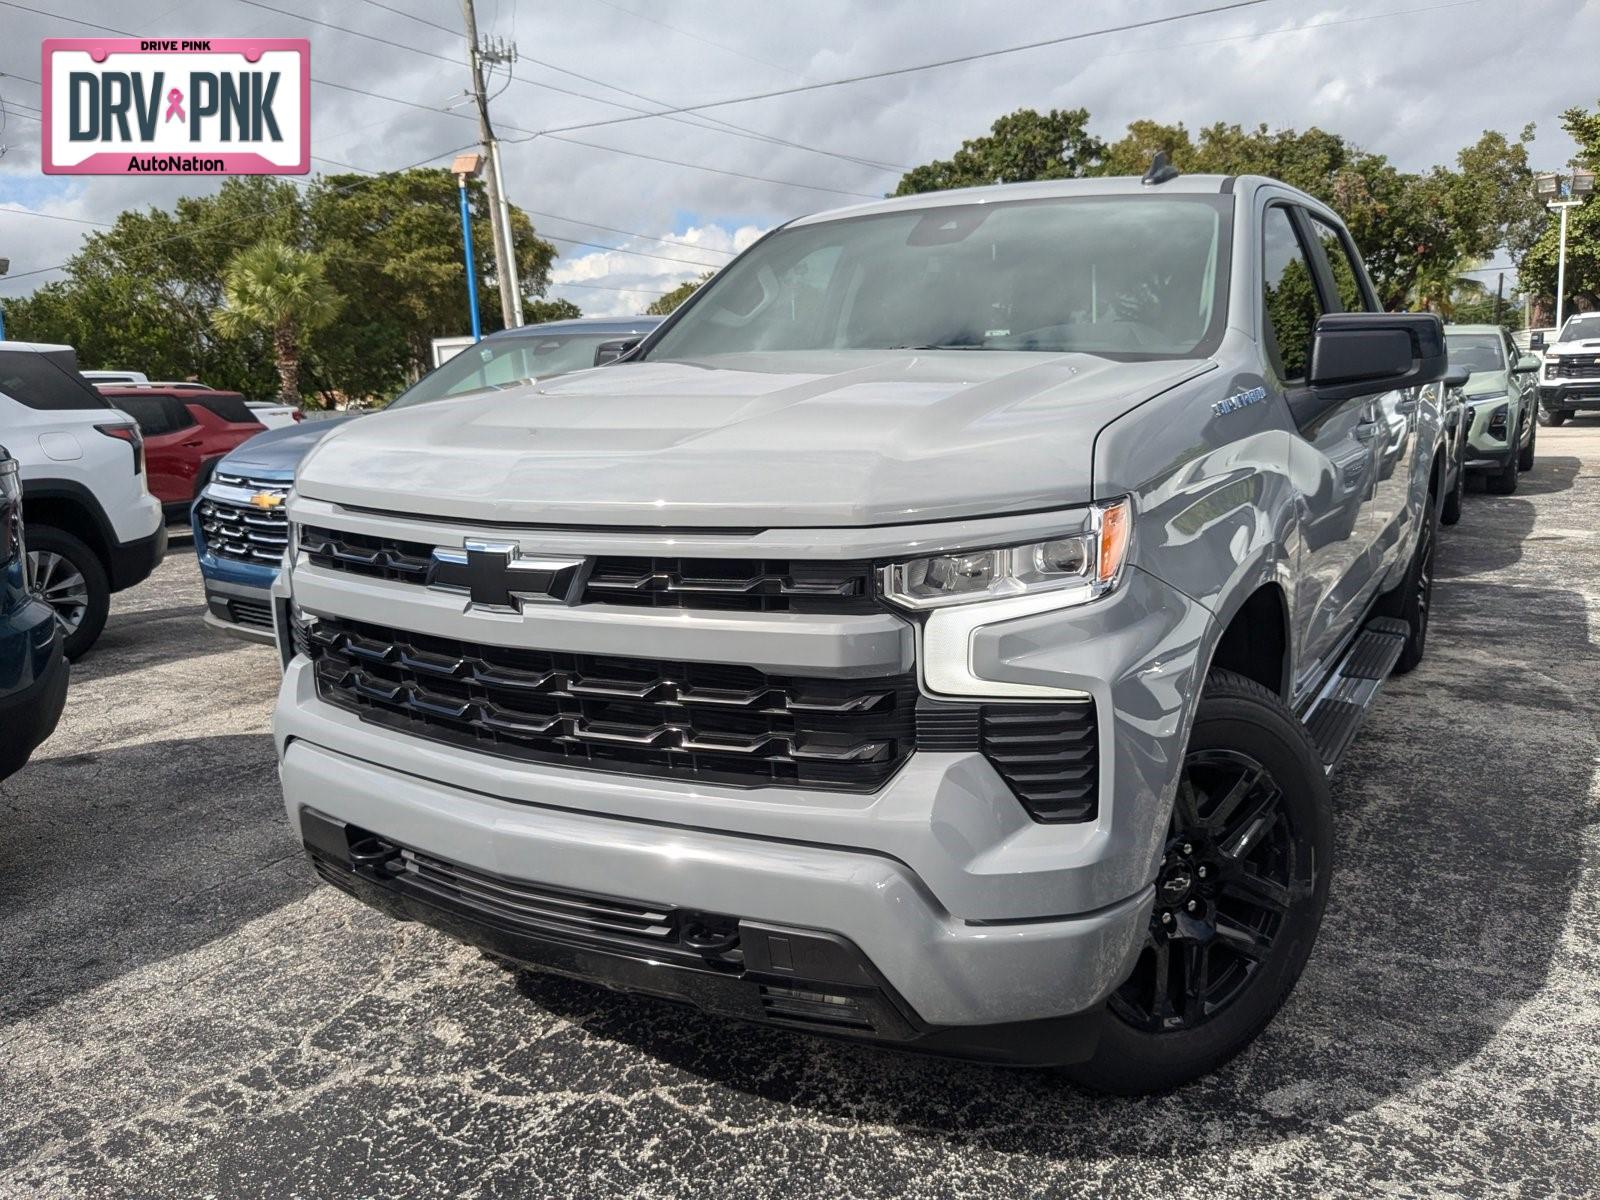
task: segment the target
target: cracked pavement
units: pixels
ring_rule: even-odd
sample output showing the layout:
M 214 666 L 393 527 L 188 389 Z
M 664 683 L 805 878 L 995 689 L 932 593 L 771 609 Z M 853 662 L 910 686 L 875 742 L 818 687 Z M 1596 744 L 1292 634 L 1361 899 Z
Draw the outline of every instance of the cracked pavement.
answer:
M 836 1196 L 1321 1195 L 1590 1197 L 1600 1191 L 1600 487 L 1600 419 L 1539 431 L 1539 465 L 1512 498 L 1469 493 L 1463 523 L 1444 534 L 1427 660 L 1387 688 L 1335 781 L 1337 856 L 1330 909 L 1305 978 L 1264 1037 L 1221 1072 L 1166 1097 L 1117 1101 L 1082 1093 L 1048 1074 L 973 1067 L 741 1025 L 555 978 L 511 975 L 431 930 L 391 922 L 313 879 L 285 825 L 267 728 L 278 673 L 271 649 L 230 642 L 201 627 L 201 583 L 187 543 L 177 543 L 154 579 L 118 598 L 101 646 L 75 670 L 63 726 L 27 769 L 0 786 L 0 1197 Z

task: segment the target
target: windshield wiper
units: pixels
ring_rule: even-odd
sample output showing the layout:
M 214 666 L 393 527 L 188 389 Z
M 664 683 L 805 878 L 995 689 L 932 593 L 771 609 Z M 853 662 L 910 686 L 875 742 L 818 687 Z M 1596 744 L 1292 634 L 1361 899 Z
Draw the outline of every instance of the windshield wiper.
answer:
M 936 350 L 983 351 L 996 349 L 987 345 L 974 343 L 967 343 L 963 344 L 940 344 L 898 345 L 887 348 L 893 350 L 932 351 Z

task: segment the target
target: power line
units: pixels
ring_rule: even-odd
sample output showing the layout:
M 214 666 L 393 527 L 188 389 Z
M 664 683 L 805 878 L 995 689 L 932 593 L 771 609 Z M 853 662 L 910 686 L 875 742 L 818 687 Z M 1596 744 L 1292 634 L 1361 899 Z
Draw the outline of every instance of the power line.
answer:
M 526 214 L 602 230 L 627 236 L 642 238 L 655 242 L 686 247 L 701 252 L 731 257 L 737 252 L 724 250 L 678 239 L 660 237 L 620 228 L 546 212 L 524 208 Z
M 549 286 L 553 288 L 562 287 L 574 287 L 621 292 L 638 292 L 652 295 L 663 296 L 669 293 L 654 289 L 573 282 L 558 282 L 552 280 Z
M 461 31 L 426 18 L 380 2 L 380 0 L 360 0 L 365 4 L 403 17 L 455 36 L 461 36 Z
M 289 206 L 285 205 L 259 213 L 255 213 L 210 223 L 203 228 L 178 232 L 140 242 L 142 248 L 209 234 L 226 227 L 244 222 L 258 222 L 265 216 L 287 211 Z M 427 157 L 405 166 L 391 169 L 387 174 L 396 174 L 423 166 L 442 158 L 451 157 L 477 143 L 469 143 Z M 63 269 L 69 263 L 62 263 L 50 267 L 38 268 L 8 274 L 4 278 L 6 282 Z M 330 191 L 341 193 L 353 190 L 360 185 L 360 181 L 351 184 L 334 187 Z
M 236 0 L 243 4 L 393 47 L 454 64 L 454 59 L 427 49 L 276 7 L 261 0 Z M 884 170 L 903 171 L 909 168 L 899 164 L 887 164 L 791 141 L 708 117 L 713 124 L 698 123 L 699 127 L 713 129 L 720 126 L 728 132 L 754 137 L 760 140 Z M 541 81 L 528 79 L 512 74 L 512 80 L 592 102 L 632 111 L 641 115 L 658 115 L 624 104 Z M 597 79 L 539 59 L 527 58 L 536 65 L 656 104 L 665 102 L 638 94 Z M 460 38 L 461 33 L 430 21 L 422 22 Z M 400 11 L 373 0 L 363 0 L 373 6 L 393 12 Z M 525 133 L 536 133 L 505 124 L 503 128 Z M 1251 0 L 1262 4 L 1268 0 Z
M 1048 47 L 1259 6 L 1277 0 L 1233 0 L 1233 2 L 1045 39 L 922 63 L 717 100 L 667 108 L 647 115 L 657 117 L 696 112 L 772 98 L 818 91 L 867 81 L 900 76 Z M 642 116 L 614 118 L 546 129 L 545 134 L 562 133 L 646 119 Z
M 631 150 L 555 135 L 546 135 L 548 140 L 569 144 L 664 164 L 688 168 L 763 183 L 774 184 L 853 197 L 875 200 L 882 198 L 882 193 L 867 193 L 821 185 L 778 179 L 678 160 Z M 529 139 L 504 139 L 509 142 L 520 142 Z
M 0 206 L 0 215 L 6 213 L 108 228 L 113 227 L 113 223 L 79 218 L 8 206 Z

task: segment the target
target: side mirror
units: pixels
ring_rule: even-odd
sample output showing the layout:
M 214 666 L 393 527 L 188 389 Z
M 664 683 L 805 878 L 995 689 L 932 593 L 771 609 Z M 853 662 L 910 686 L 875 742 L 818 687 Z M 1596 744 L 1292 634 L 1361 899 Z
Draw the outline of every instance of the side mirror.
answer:
M 1540 368 L 1540 359 L 1532 354 L 1522 354 L 1512 368 L 1513 373 L 1520 374 L 1536 373 Z
M 596 348 L 594 358 L 594 365 L 599 366 L 612 362 L 622 357 L 638 345 L 642 339 L 637 337 L 630 339 L 619 339 L 602 342 Z
M 1546 344 L 1545 333 L 1542 331 L 1532 331 L 1530 334 L 1530 349 L 1535 350 L 1540 350 L 1544 349 Z
M 1297 421 L 1302 427 L 1347 400 L 1371 394 L 1423 386 L 1443 379 L 1448 366 L 1442 319 L 1436 315 L 1417 313 L 1334 313 L 1321 316 L 1316 323 L 1312 341 L 1308 386 L 1289 400 Z
M 1446 371 L 1442 378 L 1442 382 L 1447 390 L 1459 389 L 1465 385 L 1472 373 L 1472 367 L 1465 365 L 1452 365 Z

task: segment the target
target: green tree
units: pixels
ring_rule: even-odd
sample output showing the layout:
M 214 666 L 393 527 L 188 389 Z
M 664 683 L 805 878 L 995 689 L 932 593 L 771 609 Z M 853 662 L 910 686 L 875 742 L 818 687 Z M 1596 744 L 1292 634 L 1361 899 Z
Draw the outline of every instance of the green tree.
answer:
M 583 315 L 579 306 L 567 299 L 537 299 L 524 302 L 524 318 L 527 323 L 532 324 L 577 319 Z
M 225 334 L 242 338 L 258 331 L 269 335 L 279 380 L 279 400 L 286 404 L 299 404 L 300 351 L 307 333 L 330 324 L 344 300 L 328 281 L 319 255 L 289 246 L 280 240 L 268 239 L 237 252 L 223 273 L 223 305 L 212 313 L 215 325 Z
M 995 121 L 988 136 L 966 140 L 952 158 L 918 166 L 902 176 L 894 194 L 899 195 L 992 184 L 1077 177 L 1096 173 L 1107 147 L 1087 131 L 1089 113 L 1082 108 L 1041 113 L 1031 109 L 1021 109 Z
M 696 279 L 683 282 L 670 291 L 653 302 L 646 309 L 646 314 L 664 316 L 670 314 L 704 284 L 711 276 L 713 272 L 706 272 Z
M 1592 194 L 1580 205 L 1568 211 L 1565 313 L 1600 308 L 1600 203 Z M 1539 306 L 1553 319 L 1559 248 L 1559 222 L 1554 213 L 1544 213 L 1539 232 L 1517 263 L 1520 286 L 1540 300 Z M 1575 140 L 1579 150 L 1570 163 L 1593 169 L 1600 164 L 1600 109 L 1571 108 L 1561 115 L 1562 128 Z
M 334 175 L 317 180 L 305 198 L 306 245 L 324 253 L 330 274 L 349 301 L 339 321 L 315 334 L 308 345 L 308 369 L 325 393 L 366 397 L 391 395 L 429 366 L 433 338 L 463 334 L 469 327 L 456 178 L 444 169 L 417 169 L 384 176 Z M 486 333 L 503 327 L 498 287 L 493 271 L 492 228 L 486 190 L 478 180 L 468 184 L 480 310 Z M 517 250 L 518 285 L 526 298 L 545 293 L 556 249 L 537 235 L 524 213 L 513 207 L 512 222 Z
M 231 177 L 212 195 L 180 199 L 172 210 L 128 210 L 109 229 L 89 235 L 61 278 L 24 299 L 7 301 L 7 327 L 12 336 L 74 344 L 85 367 L 130 367 L 161 378 L 196 377 L 256 397 L 273 393 L 279 384 L 271 343 L 262 333 L 227 334 L 210 320 L 222 301 L 222 274 L 239 249 L 267 238 L 323 255 L 328 280 L 345 299 L 338 320 L 309 333 L 301 357 L 303 386 L 328 400 L 389 396 L 429 366 L 431 338 L 462 333 L 468 324 L 456 181 L 443 169 L 420 169 L 381 176 L 343 175 L 316 179 L 306 191 L 267 176 Z M 501 324 L 497 284 L 493 276 L 489 211 L 483 187 L 475 182 L 469 190 L 481 311 L 490 330 Z M 534 301 L 546 291 L 555 249 L 538 236 L 525 214 L 512 208 L 520 287 Z

